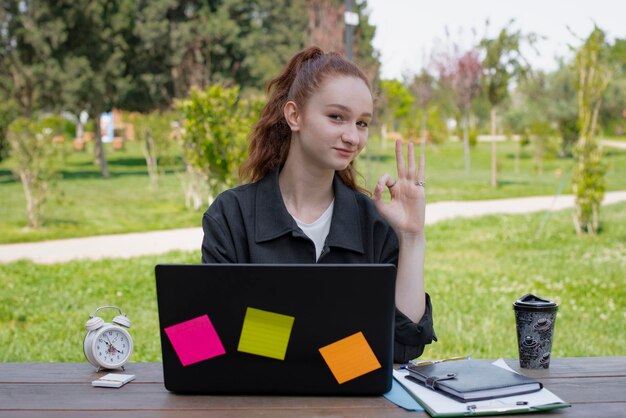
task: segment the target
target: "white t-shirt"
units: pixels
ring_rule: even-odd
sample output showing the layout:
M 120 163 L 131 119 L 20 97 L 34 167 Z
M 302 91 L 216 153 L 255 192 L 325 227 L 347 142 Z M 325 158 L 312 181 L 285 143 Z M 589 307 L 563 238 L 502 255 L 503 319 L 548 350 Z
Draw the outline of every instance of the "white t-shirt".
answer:
M 294 219 L 300 228 L 315 244 L 316 256 L 316 261 L 318 260 L 323 249 L 326 238 L 329 232 L 330 228 L 334 205 L 334 198 L 329 206 L 315 222 L 309 224 L 305 223 L 294 217 Z

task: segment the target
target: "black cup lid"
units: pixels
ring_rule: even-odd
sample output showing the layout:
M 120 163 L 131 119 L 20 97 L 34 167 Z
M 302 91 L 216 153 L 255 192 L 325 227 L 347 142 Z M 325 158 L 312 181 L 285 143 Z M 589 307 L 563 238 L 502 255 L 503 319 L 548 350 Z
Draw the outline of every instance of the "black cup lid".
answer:
M 514 308 L 519 308 L 523 309 L 525 308 L 533 310 L 548 310 L 550 311 L 558 309 L 558 304 L 552 301 L 547 300 L 536 296 L 532 294 L 526 294 L 513 303 Z

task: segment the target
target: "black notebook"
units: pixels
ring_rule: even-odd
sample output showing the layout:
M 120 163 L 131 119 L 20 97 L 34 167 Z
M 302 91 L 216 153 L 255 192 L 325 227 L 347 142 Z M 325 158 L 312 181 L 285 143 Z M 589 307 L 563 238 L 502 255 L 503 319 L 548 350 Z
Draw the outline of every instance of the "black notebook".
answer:
M 409 374 L 407 378 L 415 380 L 436 391 L 449 396 L 461 402 L 468 402 L 510 396 L 538 391 L 543 387 L 541 383 L 522 375 L 505 370 L 486 361 L 478 360 L 458 360 L 422 366 L 416 366 L 412 365 L 407 367 Z

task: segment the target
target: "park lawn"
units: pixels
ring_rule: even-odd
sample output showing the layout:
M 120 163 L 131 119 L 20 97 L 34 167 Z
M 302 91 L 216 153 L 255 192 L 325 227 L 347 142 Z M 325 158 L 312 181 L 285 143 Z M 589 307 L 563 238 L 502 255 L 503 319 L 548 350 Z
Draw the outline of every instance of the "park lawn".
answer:
M 426 348 L 424 357 L 435 358 L 467 354 L 478 358 L 516 357 L 516 339 L 512 302 L 528 292 L 557 301 L 560 305 L 556 324 L 553 357 L 623 355 L 626 349 L 626 255 L 626 202 L 602 208 L 602 233 L 596 237 L 577 237 L 573 232 L 570 210 L 552 213 L 538 237 L 536 232 L 546 218 L 543 213 L 509 216 L 490 216 L 473 219 L 457 219 L 429 225 L 427 231 L 428 246 L 426 271 L 427 289 L 433 300 L 435 328 L 439 341 Z M 116 305 L 126 312 L 133 323 L 131 330 L 136 341 L 133 361 L 160 361 L 160 345 L 153 269 L 156 263 L 194 263 L 200 260 L 199 252 L 174 252 L 158 256 L 96 261 L 75 261 L 50 265 L 38 265 L 24 260 L 0 266 L 0 361 L 9 362 L 45 361 L 83 361 L 82 346 L 85 330 L 83 325 L 96 307 L 109 304 Z
M 0 207 L 0 243 L 28 242 L 64 238 L 200 226 L 201 212 L 187 209 L 184 204 L 184 197 L 178 176 L 183 165 L 178 158 L 168 165 L 157 189 L 151 188 L 139 142 L 128 142 L 124 151 L 114 151 L 106 145 L 111 177 L 106 179 L 100 177 L 98 168 L 93 164 L 92 150 L 82 153 L 69 152 L 62 173 L 62 178 L 57 182 L 47 203 L 43 227 L 36 230 L 26 228 L 25 201 L 21 185 L 9 171 L 11 160 L 0 162 L 0 193 L 2 200 Z M 478 143 L 472 150 L 472 173 L 467 177 L 463 164 L 462 143 L 450 142 L 439 145 L 428 145 L 426 153 L 427 162 L 426 175 L 428 201 L 474 200 L 571 193 L 570 171 L 573 163 L 571 159 L 546 159 L 543 174 L 535 174 L 530 148 L 523 150 L 518 161 L 515 157 L 519 146 L 513 142 L 498 143 L 500 172 L 498 188 L 490 187 L 490 143 Z M 366 178 L 360 182 L 372 190 L 379 176 L 386 172 L 396 176 L 394 146 L 390 143 L 383 149 L 379 140 L 373 137 L 357 163 L 357 169 Z M 608 164 L 607 190 L 626 190 L 626 150 L 607 149 L 606 160 Z
M 3 202 L 0 206 L 0 243 L 26 242 L 75 237 L 167 229 L 196 226 L 200 224 L 202 212 L 185 208 L 184 196 L 177 173 L 183 167 L 180 162 L 164 166 L 165 174 L 160 176 L 158 188 L 151 188 L 140 146 L 137 142 L 129 142 L 123 151 L 114 151 L 106 146 L 110 174 L 110 178 L 102 178 L 97 167 L 92 162 L 93 152 L 69 153 L 62 171 L 62 178 L 56 181 L 47 203 L 43 227 L 36 230 L 26 228 L 25 199 L 21 184 L 14 179 L 8 168 L 10 161 L 0 163 L 0 192 Z
M 470 151 L 471 160 L 469 176 L 465 170 L 462 142 L 448 142 L 441 144 L 429 144 L 426 148 L 426 167 L 427 197 L 429 202 L 460 200 L 464 201 L 471 200 L 499 199 L 539 195 L 572 194 L 571 173 L 574 163 L 573 158 L 544 158 L 542 174 L 537 173 L 531 145 L 521 149 L 518 141 L 497 142 L 498 164 L 498 185 L 495 189 L 491 185 L 491 142 L 478 142 Z M 397 175 L 394 146 L 390 141 L 384 148 L 378 138 L 373 138 L 368 145 L 369 149 L 362 154 L 356 168 L 367 178 L 368 189 L 372 190 L 375 183 L 385 172 L 393 176 Z M 626 150 L 611 148 L 605 148 L 605 159 L 607 165 L 606 182 L 607 190 L 626 190 Z

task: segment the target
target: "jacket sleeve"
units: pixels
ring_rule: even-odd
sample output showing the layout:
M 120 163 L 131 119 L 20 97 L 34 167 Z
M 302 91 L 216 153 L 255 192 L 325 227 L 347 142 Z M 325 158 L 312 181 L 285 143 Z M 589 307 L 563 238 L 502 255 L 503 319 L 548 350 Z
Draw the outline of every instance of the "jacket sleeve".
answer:
M 426 304 L 424 314 L 418 323 L 414 322 L 399 310 L 396 307 L 395 314 L 394 353 L 394 361 L 398 363 L 405 363 L 412 359 L 419 357 L 425 349 L 425 345 L 429 344 L 433 341 L 437 341 L 433 325 L 432 306 L 429 294 L 427 292 L 424 299 Z M 394 264 L 397 268 L 399 251 L 397 238 L 390 226 L 384 233 L 385 238 L 381 250 L 381 262 Z
M 204 234 L 201 248 L 202 256 L 202 263 L 233 263 L 237 262 L 236 251 L 231 238 L 231 235 L 224 226 L 219 223 L 215 216 L 211 213 L 211 208 L 203 215 L 202 224 Z
M 418 323 L 412 322 L 409 318 L 396 308 L 395 321 L 394 360 L 396 363 L 405 363 L 412 359 L 419 357 L 423 353 L 425 346 L 433 341 L 437 341 L 433 326 L 432 311 L 432 307 L 429 294 L 426 292 L 426 305 L 424 314 Z

